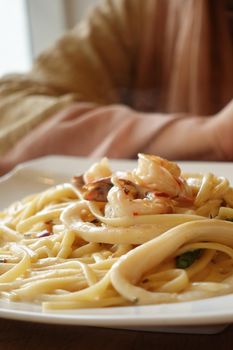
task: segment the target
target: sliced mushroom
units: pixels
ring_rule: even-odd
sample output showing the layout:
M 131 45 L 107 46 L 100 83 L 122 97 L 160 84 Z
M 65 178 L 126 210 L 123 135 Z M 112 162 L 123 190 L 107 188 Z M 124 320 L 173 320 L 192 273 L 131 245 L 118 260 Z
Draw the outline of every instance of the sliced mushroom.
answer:
M 106 178 L 102 178 L 87 184 L 82 187 L 84 200 L 85 199 L 89 201 L 103 202 L 107 202 L 107 196 L 109 191 L 113 186 L 112 182 L 111 184 L 111 179 L 112 178 L 108 177 Z

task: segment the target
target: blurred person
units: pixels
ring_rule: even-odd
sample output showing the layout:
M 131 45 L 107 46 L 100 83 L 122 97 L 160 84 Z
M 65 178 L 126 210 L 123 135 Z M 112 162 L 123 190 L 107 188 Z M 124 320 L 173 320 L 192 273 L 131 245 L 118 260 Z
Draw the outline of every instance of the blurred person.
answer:
M 11 75 L 0 79 L 0 174 L 4 173 L 20 162 L 49 154 L 56 154 L 99 157 L 106 156 L 113 158 L 134 158 L 138 152 L 153 153 L 169 159 L 184 160 L 233 160 L 233 29 L 232 4 L 226 0 L 105 0 L 95 7 L 81 23 L 38 57 L 31 71 L 25 75 Z

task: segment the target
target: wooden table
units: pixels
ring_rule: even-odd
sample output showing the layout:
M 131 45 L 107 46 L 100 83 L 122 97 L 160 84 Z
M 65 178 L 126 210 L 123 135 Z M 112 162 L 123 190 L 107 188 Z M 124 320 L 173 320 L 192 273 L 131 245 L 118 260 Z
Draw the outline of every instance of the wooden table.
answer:
M 75 349 L 80 350 L 84 350 L 99 349 L 104 350 L 108 349 L 115 350 L 142 350 L 146 349 L 167 350 L 198 350 L 202 349 L 221 350 L 233 350 L 233 325 L 229 327 L 221 333 L 213 335 L 196 335 L 184 334 L 158 333 L 135 331 L 116 330 L 99 328 L 53 325 L 49 325 L 15 321 L 0 319 L 0 350 L 71 350 Z

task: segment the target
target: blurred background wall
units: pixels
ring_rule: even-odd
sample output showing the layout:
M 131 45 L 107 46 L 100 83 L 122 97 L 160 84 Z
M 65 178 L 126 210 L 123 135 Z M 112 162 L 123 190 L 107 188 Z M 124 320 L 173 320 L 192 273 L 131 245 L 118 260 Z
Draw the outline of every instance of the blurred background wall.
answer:
M 27 71 L 31 66 L 34 59 L 42 51 L 48 47 L 68 29 L 72 28 L 76 24 L 84 17 L 86 12 L 90 7 L 98 2 L 98 0 L 7 0 L 0 0 L 0 76 L 10 73 Z
M 79 21 L 80 21 L 90 7 L 91 6 L 95 5 L 98 1 L 99 0 L 66 0 L 65 3 L 65 7 L 67 19 L 67 27 L 71 28 L 72 27 Z

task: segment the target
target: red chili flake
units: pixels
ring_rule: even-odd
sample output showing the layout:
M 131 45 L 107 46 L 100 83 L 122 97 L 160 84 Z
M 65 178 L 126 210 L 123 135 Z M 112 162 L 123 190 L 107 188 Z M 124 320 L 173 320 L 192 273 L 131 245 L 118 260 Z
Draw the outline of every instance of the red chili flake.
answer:
M 163 192 L 154 192 L 155 196 L 162 197 L 166 197 L 167 198 L 171 196 L 167 193 Z
M 140 214 L 137 212 L 133 212 L 133 216 L 138 216 Z

